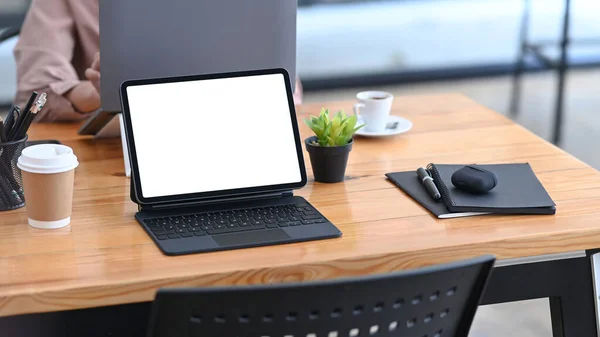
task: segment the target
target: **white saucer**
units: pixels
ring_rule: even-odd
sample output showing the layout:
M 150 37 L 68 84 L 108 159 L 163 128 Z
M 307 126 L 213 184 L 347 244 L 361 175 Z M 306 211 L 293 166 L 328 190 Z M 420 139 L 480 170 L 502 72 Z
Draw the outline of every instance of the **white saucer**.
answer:
M 360 129 L 356 132 L 356 135 L 367 137 L 387 137 L 396 135 L 401 134 L 407 132 L 412 129 L 413 125 L 412 122 L 404 118 L 398 116 L 390 115 L 387 122 L 388 126 L 385 130 L 374 132 L 370 132 L 366 131 L 364 127 Z M 359 125 L 363 123 L 360 117 L 358 123 Z

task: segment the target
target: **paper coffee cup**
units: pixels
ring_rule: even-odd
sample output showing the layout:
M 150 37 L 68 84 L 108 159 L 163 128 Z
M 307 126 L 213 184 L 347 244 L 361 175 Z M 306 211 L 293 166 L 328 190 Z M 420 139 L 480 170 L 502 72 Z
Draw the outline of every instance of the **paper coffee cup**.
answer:
M 79 163 L 71 148 L 63 145 L 43 144 L 25 148 L 18 160 L 17 166 L 21 169 L 26 207 L 29 225 L 36 228 L 47 229 L 61 228 L 69 224 L 71 215 L 74 183 L 74 172 Z

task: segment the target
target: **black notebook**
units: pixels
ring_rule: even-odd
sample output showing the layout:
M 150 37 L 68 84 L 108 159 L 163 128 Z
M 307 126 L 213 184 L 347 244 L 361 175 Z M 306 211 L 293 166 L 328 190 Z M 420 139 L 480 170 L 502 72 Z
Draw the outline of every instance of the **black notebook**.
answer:
M 529 164 L 513 164 L 479 165 L 481 167 L 495 173 L 498 178 L 498 185 L 488 193 L 476 195 L 465 192 L 454 187 L 451 181 L 452 174 L 465 165 L 438 165 L 432 164 L 427 167 L 442 196 L 442 202 L 433 200 L 426 192 L 425 188 L 419 181 L 416 173 L 412 172 L 414 179 L 409 179 L 405 175 L 410 172 L 393 173 L 386 175 L 408 194 L 437 216 L 441 218 L 464 216 L 490 213 L 511 214 L 555 214 L 556 210 L 555 204 L 537 178 Z

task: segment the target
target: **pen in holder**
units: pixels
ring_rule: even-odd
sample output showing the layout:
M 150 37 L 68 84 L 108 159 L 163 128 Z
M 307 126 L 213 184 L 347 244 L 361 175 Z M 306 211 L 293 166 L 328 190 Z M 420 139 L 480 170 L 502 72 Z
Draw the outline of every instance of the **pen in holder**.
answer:
M 16 209 L 24 206 L 25 204 L 21 174 L 20 170 L 17 166 L 17 161 L 26 145 L 27 137 L 26 136 L 20 140 L 10 142 L 0 143 L 0 211 L 4 211 Z

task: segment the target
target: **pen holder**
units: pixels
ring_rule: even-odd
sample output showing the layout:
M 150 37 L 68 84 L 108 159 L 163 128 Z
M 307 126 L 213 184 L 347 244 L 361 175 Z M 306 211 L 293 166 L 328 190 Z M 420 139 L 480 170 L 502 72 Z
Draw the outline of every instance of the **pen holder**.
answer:
M 25 203 L 21 173 L 20 169 L 17 166 L 17 161 L 26 145 L 27 137 L 26 135 L 23 139 L 16 141 L 0 143 L 0 211 L 7 211 L 23 207 Z

